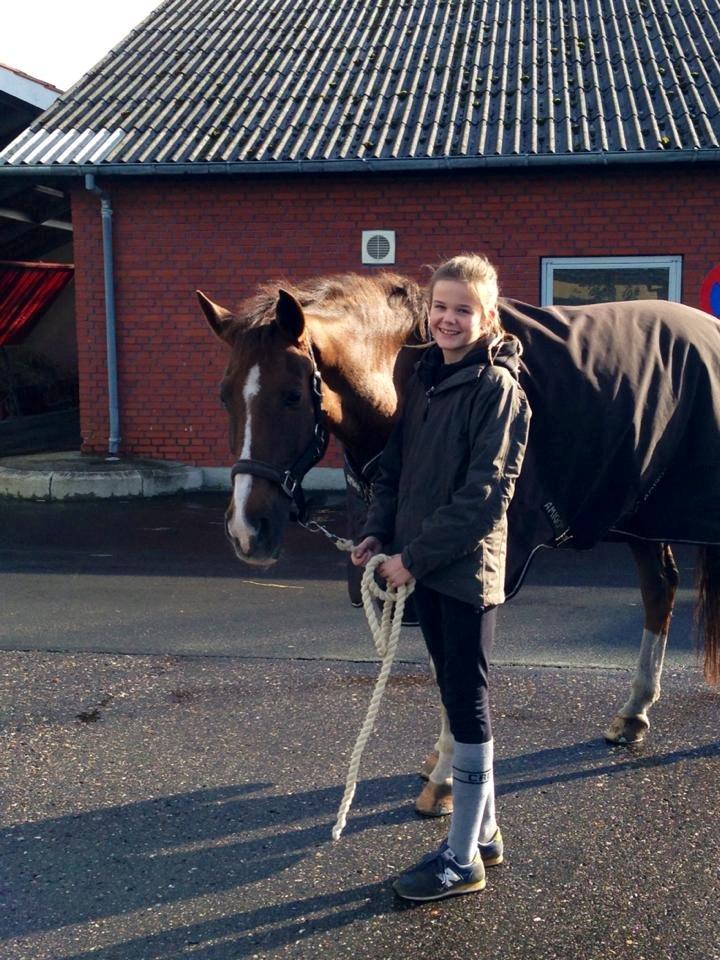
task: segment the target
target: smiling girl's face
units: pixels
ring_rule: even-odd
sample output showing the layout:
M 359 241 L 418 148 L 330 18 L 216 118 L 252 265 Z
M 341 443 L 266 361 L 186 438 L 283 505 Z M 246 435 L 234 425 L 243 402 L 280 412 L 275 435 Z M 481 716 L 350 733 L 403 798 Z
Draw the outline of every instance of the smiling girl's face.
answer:
M 491 329 L 491 322 L 494 316 L 493 312 L 486 313 L 470 284 L 460 280 L 442 279 L 436 282 L 432 291 L 429 315 L 429 327 L 435 341 L 442 351 L 446 363 L 453 363 L 462 359 Z

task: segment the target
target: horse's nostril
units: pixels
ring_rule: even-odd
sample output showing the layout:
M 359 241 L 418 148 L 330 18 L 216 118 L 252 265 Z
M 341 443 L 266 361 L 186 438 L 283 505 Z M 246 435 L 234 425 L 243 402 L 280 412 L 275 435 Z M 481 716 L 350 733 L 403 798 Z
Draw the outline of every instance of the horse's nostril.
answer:
M 274 530 L 272 518 L 253 517 L 252 520 L 245 518 L 244 524 L 238 524 L 236 520 L 226 518 L 225 529 L 229 540 L 237 557 L 245 562 L 266 565 L 275 561 L 279 555 L 279 545 L 274 545 Z

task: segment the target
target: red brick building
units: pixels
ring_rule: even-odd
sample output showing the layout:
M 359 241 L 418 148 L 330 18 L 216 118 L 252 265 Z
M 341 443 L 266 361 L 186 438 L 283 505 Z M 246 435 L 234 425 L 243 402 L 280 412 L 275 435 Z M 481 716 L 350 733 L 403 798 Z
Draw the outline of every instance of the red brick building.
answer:
M 649 6 L 639 18 L 617 0 L 613 19 L 601 18 L 600 3 L 584 3 L 585 21 L 567 20 L 558 1 L 552 24 L 541 16 L 546 4 L 413 1 L 353 12 L 339 0 L 310 15 L 297 0 L 285 0 L 284 31 L 273 33 L 279 7 L 261 0 L 247 4 L 170 0 L 0 156 L 0 176 L 71 177 L 83 450 L 98 453 L 107 449 L 108 420 L 102 230 L 99 198 L 84 187 L 83 175 L 92 174 L 111 202 L 121 452 L 213 467 L 229 463 L 225 419 L 216 395 L 226 353 L 207 328 L 193 296 L 196 288 L 231 307 L 268 279 L 381 268 L 361 262 L 363 231 L 391 231 L 388 268 L 423 280 L 423 266 L 465 249 L 482 250 L 498 265 L 504 293 L 532 303 L 658 295 L 699 306 L 701 283 L 720 258 L 720 101 L 720 48 L 691 4 Z M 331 450 L 325 464 L 338 465 L 338 451 Z

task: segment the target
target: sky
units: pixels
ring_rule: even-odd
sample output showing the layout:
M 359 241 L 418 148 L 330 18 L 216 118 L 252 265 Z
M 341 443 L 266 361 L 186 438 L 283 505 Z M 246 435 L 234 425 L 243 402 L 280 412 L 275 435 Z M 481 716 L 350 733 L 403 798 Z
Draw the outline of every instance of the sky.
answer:
M 0 62 L 64 90 L 72 85 L 151 12 L 162 0 L 115 0 L 111 3 L 91 0 L 10 0 L 3 4 L 2 23 L 0 30 Z

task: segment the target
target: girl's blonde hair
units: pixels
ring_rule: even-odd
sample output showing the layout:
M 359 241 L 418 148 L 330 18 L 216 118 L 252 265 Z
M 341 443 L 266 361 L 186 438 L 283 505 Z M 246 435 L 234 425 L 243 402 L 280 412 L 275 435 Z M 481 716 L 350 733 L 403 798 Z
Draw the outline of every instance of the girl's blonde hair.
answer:
M 496 269 L 484 255 L 472 253 L 464 253 L 450 259 L 436 268 L 431 277 L 428 288 L 429 302 L 432 302 L 433 289 L 437 282 L 443 280 L 453 280 L 467 283 L 476 298 L 481 304 L 488 323 L 488 331 L 492 337 L 502 336 L 503 332 L 499 318 L 498 305 L 499 289 Z M 493 315 L 490 320 L 491 311 Z

